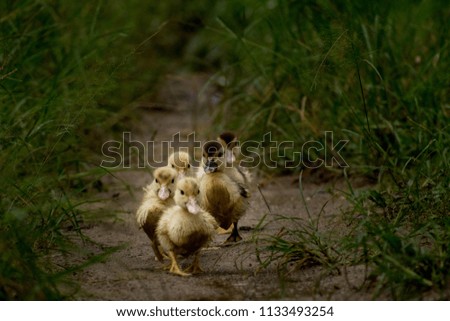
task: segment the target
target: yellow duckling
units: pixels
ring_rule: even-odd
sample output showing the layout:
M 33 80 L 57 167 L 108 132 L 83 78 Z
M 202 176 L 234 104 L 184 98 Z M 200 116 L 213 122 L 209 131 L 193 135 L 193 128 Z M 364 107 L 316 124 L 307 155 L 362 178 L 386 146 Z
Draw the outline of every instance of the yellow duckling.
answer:
M 160 220 L 156 230 L 159 242 L 171 260 L 170 272 L 182 276 L 186 276 L 191 275 L 186 272 L 197 273 L 202 271 L 199 264 L 199 252 L 201 248 L 207 245 L 215 231 L 217 223 L 213 217 L 199 206 L 197 199 L 200 191 L 197 183 L 195 179 L 187 177 L 178 182 L 174 198 L 176 205 L 166 210 Z M 179 266 L 176 259 L 177 255 L 187 256 L 194 255 L 193 261 L 191 265 L 186 271 L 182 271 Z
M 205 173 L 200 180 L 200 203 L 207 211 L 213 215 L 221 228 L 227 229 L 234 224 L 230 237 L 225 242 L 236 242 L 243 239 L 239 234 L 238 229 L 238 221 L 245 213 L 248 207 L 248 200 L 249 194 L 247 189 L 241 184 L 232 179 L 231 175 L 224 172 L 225 168 L 225 161 L 223 147 L 219 142 L 215 141 L 206 142 L 203 148 L 203 161 Z M 236 170 L 232 167 L 226 170 Z
M 179 151 L 180 152 L 175 152 L 170 155 L 168 160 L 168 164 L 167 166 L 172 168 L 176 170 L 178 174 L 178 175 L 177 179 L 181 179 L 185 177 L 193 177 L 194 175 L 194 170 L 192 166 L 191 167 L 190 157 L 188 153 L 187 152 Z
M 174 201 L 173 199 L 175 188 L 175 180 L 177 176 L 176 170 L 166 167 L 162 167 L 155 170 L 153 174 L 154 178 L 153 182 L 143 189 L 145 192 L 143 200 L 136 213 L 136 219 L 140 228 L 142 228 L 152 242 L 152 248 L 156 257 L 161 263 L 163 260 L 163 256 L 159 248 L 159 243 L 156 234 L 156 230 L 157 224 L 164 210 L 169 207 L 174 205 Z

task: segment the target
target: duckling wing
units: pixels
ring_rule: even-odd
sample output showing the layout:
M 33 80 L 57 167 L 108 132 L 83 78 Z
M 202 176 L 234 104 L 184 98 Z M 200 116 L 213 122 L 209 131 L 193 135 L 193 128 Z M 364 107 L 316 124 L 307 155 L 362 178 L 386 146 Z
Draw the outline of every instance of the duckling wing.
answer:
M 251 197 L 250 196 L 250 193 L 247 187 L 242 184 L 237 184 L 239 188 L 239 193 L 242 197 L 247 198 Z
M 136 219 L 138 224 L 144 231 L 153 242 L 156 240 L 156 232 L 157 225 L 164 211 L 174 205 L 173 199 L 169 199 L 165 201 L 161 201 L 156 195 L 148 198 L 142 202 L 138 209 L 136 213 Z
M 155 217 L 156 221 L 160 216 L 162 214 L 163 208 L 155 199 L 148 199 L 141 203 L 141 204 L 136 212 L 136 219 L 140 227 L 144 227 L 143 226 L 146 222 L 147 221 L 152 221 Z
M 249 198 L 250 197 L 250 193 L 244 173 L 243 174 L 239 168 L 240 167 L 233 167 L 229 168 L 226 168 L 225 174 L 227 175 L 229 179 L 233 184 L 237 186 L 239 194 L 243 197 L 245 198 Z
M 250 196 L 250 192 L 245 184 L 238 183 L 232 180 L 231 181 L 228 187 L 231 194 L 231 202 L 232 206 L 230 208 L 229 216 L 233 222 L 237 222 L 245 213 L 249 205 L 248 199 Z
M 245 183 L 248 184 L 252 182 L 252 176 L 250 172 L 247 168 L 239 166 L 237 166 L 238 171 L 239 171 L 244 178 Z

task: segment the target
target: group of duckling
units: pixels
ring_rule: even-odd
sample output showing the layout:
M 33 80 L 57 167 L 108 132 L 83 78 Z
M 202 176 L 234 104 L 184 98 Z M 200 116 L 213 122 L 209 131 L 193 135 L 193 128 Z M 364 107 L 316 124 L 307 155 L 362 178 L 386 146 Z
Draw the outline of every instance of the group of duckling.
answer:
M 201 249 L 208 245 L 219 227 L 226 230 L 232 227 L 231 233 L 225 243 L 233 243 L 242 240 L 238 228 L 238 221 L 246 212 L 250 195 L 248 188 L 250 176 L 247 170 L 237 165 L 238 142 L 234 133 L 226 132 L 220 135 L 216 141 L 209 141 L 203 145 L 202 164 L 197 169 L 192 166 L 189 154 L 184 152 L 175 152 L 170 155 L 167 166 L 158 168 L 153 173 L 154 181 L 144 188 L 144 196 L 136 214 L 137 222 L 151 240 L 153 251 L 156 259 L 163 263 L 164 257 L 168 257 L 171 261 L 169 272 L 177 275 L 186 276 L 202 271 L 199 262 L 199 254 Z M 192 264 L 182 271 L 176 259 L 179 255 L 184 257 L 193 256 Z

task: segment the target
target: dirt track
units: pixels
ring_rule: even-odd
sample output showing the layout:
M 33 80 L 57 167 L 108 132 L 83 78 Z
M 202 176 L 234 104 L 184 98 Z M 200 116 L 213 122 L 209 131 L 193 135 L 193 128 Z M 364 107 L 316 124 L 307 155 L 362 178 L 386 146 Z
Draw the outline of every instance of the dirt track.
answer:
M 86 244 L 86 255 L 97 252 L 101 248 L 126 244 L 123 248 L 108 257 L 104 262 L 93 265 L 73 276 L 82 288 L 74 297 L 79 300 L 268 300 L 275 299 L 312 300 L 316 299 L 353 300 L 370 298 L 354 291 L 342 275 L 325 273 L 321 267 L 312 267 L 301 270 L 293 268 L 287 277 L 279 277 L 274 266 L 261 270 L 255 254 L 255 243 L 251 241 L 257 234 L 276 235 L 285 225 L 292 224 L 285 220 L 273 221 L 258 232 L 254 229 L 266 214 L 265 222 L 273 220 L 278 214 L 290 217 L 308 218 L 299 190 L 297 177 L 263 177 L 255 173 L 250 209 L 240 223 L 241 231 L 244 241 L 232 246 L 225 247 L 221 246 L 227 235 L 217 235 L 212 245 L 203 251 L 200 258 L 205 273 L 189 277 L 174 276 L 163 270 L 161 264 L 155 260 L 147 237 L 143 231 L 138 229 L 134 215 L 142 196 L 142 188 L 153 178 L 145 171 L 130 171 L 116 173 L 118 179 L 108 176 L 101 181 L 104 188 L 99 197 L 110 199 L 107 209 L 118 213 L 113 220 L 106 215 L 89 221 L 83 232 L 98 244 Z M 212 131 L 208 128 L 210 117 L 214 114 L 207 97 L 198 97 L 203 78 L 169 80 L 167 88 L 161 95 L 160 101 L 138 109 L 140 121 L 129 128 L 134 140 L 149 140 L 152 132 L 156 131 L 155 141 L 171 140 L 174 134 L 178 132 L 185 136 L 195 130 L 198 138 L 206 138 Z M 346 203 L 338 194 L 330 195 L 333 185 L 304 183 L 304 195 L 310 212 L 316 215 L 327 202 L 321 219 L 325 229 L 329 219 L 340 213 L 339 209 Z M 363 271 L 356 268 L 349 272 L 350 283 L 359 285 Z M 255 185 L 259 183 L 270 208 L 270 213 Z M 123 181 L 130 186 L 128 191 Z

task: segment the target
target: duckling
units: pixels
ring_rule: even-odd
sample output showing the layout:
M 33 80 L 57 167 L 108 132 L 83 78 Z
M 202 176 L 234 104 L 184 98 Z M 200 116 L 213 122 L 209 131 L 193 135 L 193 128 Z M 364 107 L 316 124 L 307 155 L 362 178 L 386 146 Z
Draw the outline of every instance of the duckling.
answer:
M 251 176 L 249 171 L 245 168 L 241 167 L 238 163 L 238 157 L 240 154 L 240 143 L 237 138 L 235 134 L 231 132 L 224 132 L 216 139 L 223 147 L 225 151 L 225 163 L 224 172 L 232 178 L 232 179 L 240 184 L 246 185 L 251 182 Z M 199 181 L 205 173 L 203 167 L 198 167 L 196 176 Z M 232 167 L 236 169 L 227 170 Z
M 157 260 L 163 263 L 163 255 L 160 250 L 159 246 L 159 242 L 156 235 L 156 228 L 162 214 L 165 209 L 175 204 L 173 199 L 175 188 L 175 180 L 177 176 L 176 170 L 166 167 L 162 167 L 155 170 L 153 174 L 154 178 L 153 182 L 144 188 L 145 193 L 143 199 L 143 200 L 136 213 L 136 219 L 140 228 L 142 228 L 151 241 L 153 251 Z
M 182 276 L 186 276 L 191 275 L 187 272 L 197 273 L 202 271 L 199 264 L 199 252 L 211 239 L 218 224 L 213 217 L 199 206 L 197 199 L 200 192 L 199 187 L 195 179 L 187 177 L 182 179 L 177 183 L 177 187 L 174 198 L 176 205 L 166 210 L 160 220 L 158 224 L 156 232 L 161 245 L 171 259 L 171 263 L 169 272 Z M 182 271 L 179 266 L 176 259 L 177 255 L 187 256 L 194 255 L 193 261 L 191 265 L 186 271 Z
M 215 141 L 206 142 L 203 148 L 203 159 L 205 173 L 200 181 L 200 202 L 204 209 L 213 215 L 221 228 L 227 229 L 233 224 L 233 229 L 226 242 L 236 242 L 243 239 L 239 234 L 238 229 L 238 221 L 245 213 L 248 207 L 248 201 L 249 193 L 246 187 L 232 179 L 232 176 L 224 172 L 225 168 L 224 148 L 219 142 Z M 226 171 L 237 170 L 232 167 Z
M 188 153 L 181 151 L 177 152 L 175 152 L 170 155 L 168 160 L 168 164 L 167 166 L 172 168 L 176 170 L 178 173 L 177 179 L 181 179 L 185 177 L 193 177 L 194 173 L 193 168 L 190 163 L 190 157 Z
M 241 184 L 249 184 L 251 181 L 251 177 L 250 173 L 247 168 L 242 167 L 238 163 L 238 157 L 240 154 L 240 143 L 237 138 L 235 134 L 231 132 L 224 132 L 219 135 L 217 140 L 221 143 L 225 151 L 226 169 L 233 167 L 237 170 L 225 170 L 225 173 L 231 176 L 231 178 Z

